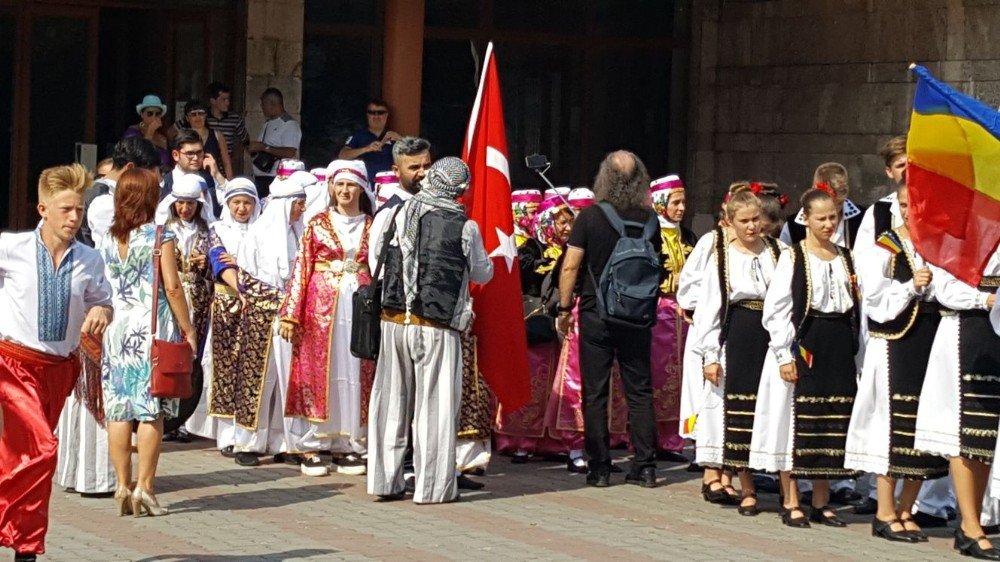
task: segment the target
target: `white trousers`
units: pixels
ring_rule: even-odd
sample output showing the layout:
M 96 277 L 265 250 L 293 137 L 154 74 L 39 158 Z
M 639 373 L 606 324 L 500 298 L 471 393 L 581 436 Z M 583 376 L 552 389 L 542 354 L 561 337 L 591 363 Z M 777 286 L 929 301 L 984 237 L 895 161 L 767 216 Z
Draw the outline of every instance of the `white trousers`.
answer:
M 458 495 L 455 471 L 456 465 L 456 431 L 461 400 L 462 368 L 461 342 L 458 332 L 438 328 L 382 322 L 381 351 L 370 401 L 368 437 L 368 493 L 375 495 L 395 494 L 404 491 L 403 463 L 411 424 L 415 483 L 414 503 L 439 503 L 453 501 Z

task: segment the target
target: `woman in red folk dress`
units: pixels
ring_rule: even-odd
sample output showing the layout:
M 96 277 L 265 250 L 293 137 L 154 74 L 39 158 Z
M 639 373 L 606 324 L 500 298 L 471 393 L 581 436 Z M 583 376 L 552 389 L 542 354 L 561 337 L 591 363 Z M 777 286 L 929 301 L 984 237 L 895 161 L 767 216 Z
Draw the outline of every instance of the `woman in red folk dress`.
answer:
M 333 161 L 328 171 L 331 207 L 311 218 L 301 240 L 287 297 L 281 311 L 280 335 L 294 342 L 294 347 L 285 416 L 302 419 L 296 426 L 294 442 L 289 444 L 289 451 L 303 454 L 302 473 L 311 476 L 324 476 L 330 469 L 320 459 L 318 451 L 330 450 L 334 453 L 337 472 L 354 475 L 365 475 L 367 404 L 374 372 L 374 362 L 359 360 L 350 353 L 350 338 L 352 321 L 352 298 L 355 290 L 372 282 L 368 264 L 368 242 L 371 223 L 371 202 L 367 194 L 367 174 L 362 161 Z

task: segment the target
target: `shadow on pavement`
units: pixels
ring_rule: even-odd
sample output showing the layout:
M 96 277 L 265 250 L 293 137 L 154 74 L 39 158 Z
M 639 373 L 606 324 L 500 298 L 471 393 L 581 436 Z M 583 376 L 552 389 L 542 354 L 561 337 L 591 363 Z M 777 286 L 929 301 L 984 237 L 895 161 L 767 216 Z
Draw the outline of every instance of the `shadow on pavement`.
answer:
M 233 469 L 201 473 L 171 474 L 158 475 L 156 479 L 156 486 L 158 491 L 170 492 L 217 486 L 226 486 L 244 484 L 253 484 L 276 481 L 287 478 L 299 477 L 300 473 L 296 467 L 266 463 L 253 468 L 235 467 Z
M 274 561 L 297 560 L 308 559 L 341 552 L 333 549 L 298 549 L 282 552 L 254 555 L 207 555 L 203 554 L 195 555 L 172 554 L 144 558 L 136 562 L 229 562 L 259 560 Z
M 349 488 L 352 484 L 331 483 L 323 485 L 315 485 L 287 488 L 244 491 L 192 498 L 170 503 L 169 507 L 171 515 L 207 511 L 235 511 L 285 507 L 291 505 L 327 499 L 341 494 L 341 490 Z

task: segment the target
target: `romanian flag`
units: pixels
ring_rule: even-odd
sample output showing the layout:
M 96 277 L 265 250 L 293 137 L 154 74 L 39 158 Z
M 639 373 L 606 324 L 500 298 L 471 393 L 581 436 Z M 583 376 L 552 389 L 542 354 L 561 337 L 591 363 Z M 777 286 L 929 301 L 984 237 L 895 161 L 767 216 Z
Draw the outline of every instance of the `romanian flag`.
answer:
M 984 267 L 1000 241 L 1000 113 L 979 101 L 960 93 L 936 79 L 923 67 L 914 65 L 910 67 L 918 78 L 907 142 L 907 183 L 909 187 L 909 231 L 917 249 L 922 256 L 970 285 L 978 285 Z
M 885 232 L 876 241 L 876 245 L 885 249 L 893 255 L 897 255 L 903 251 L 903 248 L 895 236 L 889 232 Z
M 799 354 L 802 359 L 808 368 L 812 368 L 813 364 L 813 354 L 800 344 L 798 346 L 799 350 Z

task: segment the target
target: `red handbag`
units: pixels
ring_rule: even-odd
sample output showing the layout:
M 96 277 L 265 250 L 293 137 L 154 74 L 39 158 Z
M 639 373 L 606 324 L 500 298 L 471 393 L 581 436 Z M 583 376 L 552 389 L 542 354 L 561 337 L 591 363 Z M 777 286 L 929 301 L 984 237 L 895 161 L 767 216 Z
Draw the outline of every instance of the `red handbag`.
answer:
M 157 339 L 157 317 L 160 283 L 160 267 L 163 226 L 157 226 L 156 230 L 153 253 L 153 299 L 151 327 L 152 344 L 151 351 L 151 396 L 158 398 L 173 398 L 186 399 L 193 395 L 192 377 L 194 354 L 187 342 L 178 343 Z

